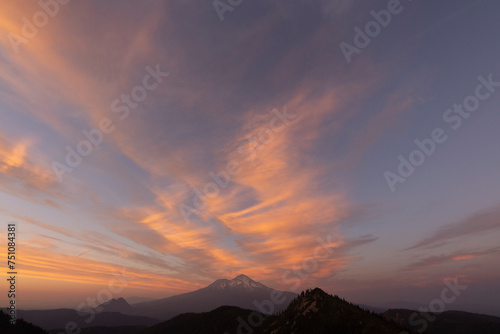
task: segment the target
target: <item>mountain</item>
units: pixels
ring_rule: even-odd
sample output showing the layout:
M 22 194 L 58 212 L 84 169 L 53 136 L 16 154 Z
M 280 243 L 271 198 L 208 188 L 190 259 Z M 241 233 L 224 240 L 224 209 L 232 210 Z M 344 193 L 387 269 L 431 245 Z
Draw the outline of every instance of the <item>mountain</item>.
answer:
M 365 310 L 336 296 L 332 296 L 317 288 L 301 293 L 299 297 L 292 301 L 285 311 L 278 315 L 269 317 L 261 328 L 257 333 L 290 334 L 288 333 L 301 334 L 345 333 L 353 334 L 398 334 L 404 329 L 393 322 L 389 321 L 378 315 Z
M 264 302 L 270 303 L 269 298 L 277 298 L 281 303 L 273 303 L 273 309 L 271 313 L 284 309 L 297 294 L 289 292 L 284 292 L 272 289 L 244 275 L 240 275 L 231 280 L 221 278 L 206 287 L 192 292 L 161 299 L 143 302 L 131 305 L 123 298 L 112 299 L 100 305 L 95 309 L 100 311 L 90 323 L 85 322 L 92 316 L 86 311 L 79 312 L 71 309 L 37 310 L 29 311 L 18 310 L 18 316 L 47 330 L 52 330 L 66 327 L 66 323 L 73 321 L 82 329 L 87 328 L 84 332 L 109 332 L 117 330 L 110 327 L 127 326 L 127 331 L 139 330 L 153 325 L 161 321 L 167 320 L 182 313 L 195 312 L 207 312 L 226 305 L 235 306 L 248 309 L 256 309 Z
M 246 291 L 252 291 L 262 289 L 270 289 L 260 283 L 255 281 L 244 275 L 240 275 L 231 280 L 225 279 L 221 279 L 217 280 L 211 284 L 206 288 L 216 290 L 225 290 Z
M 434 317 L 431 322 L 419 315 L 415 318 L 415 311 L 404 309 L 389 310 L 380 315 L 348 302 L 336 296 L 332 296 L 317 288 L 303 292 L 298 296 L 292 293 L 274 290 L 242 274 L 231 280 L 225 279 L 217 280 L 205 288 L 184 294 L 131 306 L 122 298 L 115 299 L 103 304 L 104 312 L 97 313 L 95 319 L 89 323 L 84 322 L 89 317 L 74 310 L 65 309 L 38 311 L 18 311 L 18 325 L 16 329 L 6 327 L 8 320 L 8 316 L 0 312 L 0 333 L 47 334 L 44 330 L 28 323 L 32 322 L 49 331 L 50 334 L 60 334 L 68 321 L 74 321 L 79 325 L 81 334 L 210 334 L 238 334 L 242 333 L 265 334 L 312 334 L 335 333 L 358 334 L 394 334 L 424 332 L 430 334 L 470 334 L 468 333 L 500 334 L 500 318 L 492 316 L 455 311 L 426 315 Z M 157 314 L 159 318 L 170 317 L 170 319 L 162 322 L 149 317 L 137 316 L 138 312 L 149 312 Z M 135 312 L 135 315 L 125 314 L 121 312 Z M 120 312 L 108 312 L 108 310 L 119 310 Z M 237 305 L 250 305 L 245 308 Z M 224 306 L 224 302 L 233 306 Z
M 255 311 L 236 307 L 223 306 L 209 312 L 195 314 L 189 313 L 179 315 L 165 322 L 156 325 L 139 333 L 141 334 L 196 334 L 200 333 L 209 334 L 237 334 L 242 333 L 265 334 L 315 334 L 334 333 L 357 334 L 398 334 L 405 330 L 396 324 L 362 309 L 339 298 L 327 294 L 317 288 L 303 293 L 291 302 L 289 306 L 280 314 L 272 316 L 264 315 Z
M 387 319 L 395 322 L 406 328 L 420 332 L 424 331 L 428 334 L 439 334 L 443 333 L 450 334 L 473 334 L 477 333 L 490 334 L 500 334 L 500 317 L 491 316 L 458 311 L 447 311 L 440 313 L 430 313 L 426 316 L 430 319 L 427 319 L 416 311 L 405 309 L 392 309 L 383 313 L 382 316 Z
M 158 320 L 142 316 L 125 315 L 117 312 L 105 312 L 97 313 L 92 321 L 88 323 L 86 322 L 91 316 L 81 313 L 79 314 L 76 310 L 68 309 L 54 309 L 52 310 L 38 310 L 28 311 L 18 310 L 17 315 L 24 320 L 35 324 L 47 330 L 62 328 L 64 328 L 68 322 L 74 322 L 81 328 L 85 328 L 93 326 L 106 326 L 110 327 L 119 326 L 151 326 L 159 322 Z
M 116 299 L 112 299 L 98 306 L 97 309 L 103 308 L 101 312 L 118 312 L 124 314 L 134 314 L 134 308 L 123 298 L 118 298 Z
M 80 334 L 138 334 L 143 330 L 147 328 L 147 326 L 117 326 L 113 327 L 103 326 L 96 326 L 94 327 L 82 328 L 78 331 L 74 332 Z M 63 329 L 57 329 L 55 330 L 51 330 L 47 333 L 52 334 L 66 334 L 66 331 Z
M 41 328 L 25 321 L 21 319 L 17 319 L 16 325 L 12 326 L 10 323 L 10 317 L 1 310 L 0 311 L 0 333 L 5 334 L 46 334 L 48 333 Z
M 258 306 L 269 301 L 272 296 L 282 303 L 273 303 L 273 309 L 271 313 L 285 309 L 288 305 L 297 295 L 294 293 L 275 290 L 255 281 L 244 275 L 240 275 L 231 280 L 225 279 L 217 280 L 208 286 L 198 290 L 162 299 L 135 304 L 133 307 L 136 313 L 162 320 L 167 320 L 182 313 L 190 313 L 194 312 L 198 313 L 211 311 L 221 306 L 236 306 L 245 309 L 258 310 Z
M 223 306 L 209 312 L 199 313 L 187 313 L 179 315 L 167 321 L 140 332 L 140 334 L 162 334 L 166 333 L 173 334 L 199 334 L 197 333 L 211 334 L 236 333 L 240 324 L 241 319 L 247 319 L 254 311 L 231 306 Z

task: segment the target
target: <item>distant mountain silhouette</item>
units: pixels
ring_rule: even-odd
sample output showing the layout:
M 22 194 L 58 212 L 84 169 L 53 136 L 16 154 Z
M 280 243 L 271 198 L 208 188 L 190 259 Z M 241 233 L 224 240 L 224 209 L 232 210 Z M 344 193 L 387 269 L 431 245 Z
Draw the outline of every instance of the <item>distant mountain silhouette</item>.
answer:
M 450 334 L 473 334 L 477 333 L 486 334 L 500 334 L 500 318 L 492 316 L 471 313 L 459 311 L 447 311 L 437 314 L 433 313 L 429 313 L 431 320 L 427 319 L 416 311 L 404 309 L 391 309 L 382 314 L 384 318 L 395 322 L 406 328 L 417 331 L 425 330 L 425 334 L 439 334 L 443 333 Z
M 195 291 L 157 300 L 132 305 L 137 315 L 138 314 L 147 316 L 162 320 L 167 320 L 182 313 L 195 312 L 207 312 L 215 309 L 221 306 L 235 306 L 246 309 L 257 310 L 256 303 L 260 303 L 271 298 L 271 293 L 280 293 L 279 299 L 284 301 L 275 307 L 275 311 L 284 310 L 297 294 L 290 292 L 276 291 L 244 275 L 240 275 L 231 280 L 225 279 L 217 280 L 208 286 Z
M 362 304 L 355 304 L 361 308 L 377 314 L 381 314 L 389 309 L 390 308 L 377 307 L 377 306 Z
M 124 314 L 134 314 L 134 308 L 123 298 L 118 298 L 116 299 L 112 299 L 98 306 L 98 309 L 102 308 L 104 309 L 100 312 L 118 312 Z
M 114 327 L 100 326 L 95 327 L 81 328 L 78 334 L 136 334 L 147 328 L 147 326 L 118 326 Z M 58 329 L 56 330 L 51 330 L 47 332 L 50 334 L 57 334 L 66 333 L 65 329 Z
M 10 324 L 10 317 L 1 310 L 0 311 L 0 333 L 5 334 L 46 334 L 48 333 L 41 328 L 25 321 L 21 319 L 17 319 L 16 324 L 14 326 Z
M 38 310 L 28 311 L 18 310 L 18 317 L 35 324 L 46 330 L 65 328 L 66 324 L 71 321 L 76 323 L 81 328 L 100 326 L 106 326 L 110 327 L 119 326 L 151 326 L 159 322 L 158 320 L 142 316 L 126 315 L 116 312 L 107 312 L 97 313 L 94 318 L 89 324 L 85 321 L 90 317 L 79 315 L 76 310 L 68 309 L 54 309 L 52 310 Z
M 223 306 L 209 312 L 199 313 L 185 313 L 177 316 L 165 322 L 156 325 L 139 333 L 142 334 L 162 334 L 166 333 L 173 334 L 199 334 L 197 333 L 211 334 L 236 333 L 237 329 L 240 324 L 238 319 L 246 319 L 255 311 L 232 306 Z

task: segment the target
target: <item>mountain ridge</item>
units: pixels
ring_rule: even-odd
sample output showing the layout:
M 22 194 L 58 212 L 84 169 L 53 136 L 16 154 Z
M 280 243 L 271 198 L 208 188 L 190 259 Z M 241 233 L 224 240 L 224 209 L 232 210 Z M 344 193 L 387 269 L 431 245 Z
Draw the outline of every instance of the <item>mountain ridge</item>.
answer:
M 166 328 L 169 334 L 218 333 L 289 334 L 317 334 L 335 332 L 355 334 L 366 334 L 371 333 L 392 334 L 404 332 L 414 332 L 423 329 L 415 324 L 422 326 L 423 318 L 413 316 L 417 311 L 401 309 L 390 309 L 382 314 L 367 310 L 367 306 L 350 303 L 336 295 L 331 295 L 318 288 L 305 290 L 299 295 L 294 293 L 275 290 L 242 274 L 230 279 L 218 279 L 203 288 L 187 293 L 142 303 L 143 309 L 131 305 L 122 297 L 114 298 L 96 307 L 101 309 L 91 323 L 84 323 L 85 316 L 75 310 L 61 309 L 38 311 L 18 311 L 18 316 L 52 333 L 59 333 L 67 321 L 75 321 L 81 329 L 82 334 L 138 334 L 163 333 Z M 475 334 L 480 329 L 482 333 L 500 334 L 500 318 L 491 316 L 460 311 L 448 311 L 438 314 L 432 314 L 437 320 L 426 322 L 428 334 Z M 287 294 L 288 298 L 278 305 L 272 296 L 276 293 Z M 143 315 L 151 311 L 155 312 L 159 317 Z M 134 314 L 108 311 L 113 309 Z M 240 307 L 241 303 L 251 307 Z
M 266 327 L 257 333 L 268 334 L 268 333 L 279 334 L 286 334 L 290 333 L 299 334 L 346 333 L 357 334 L 369 334 L 373 333 L 382 334 L 398 334 L 405 329 L 403 327 L 376 314 L 366 310 L 339 297 L 328 294 L 319 288 L 314 288 L 302 292 L 297 298 L 293 300 L 285 310 L 279 314 L 269 317 L 266 321 Z
M 451 310 L 438 313 L 430 312 L 426 314 L 413 310 L 405 309 L 389 309 L 381 315 L 385 318 L 395 322 L 409 330 L 413 330 L 420 333 L 425 331 L 426 334 L 455 333 L 465 334 L 468 333 L 477 333 L 500 334 L 500 317 L 462 311 Z
M 265 334 L 312 334 L 335 333 L 366 334 L 398 334 L 405 330 L 396 324 L 337 297 L 330 295 L 317 288 L 303 292 L 292 301 L 287 308 L 278 314 L 271 316 L 252 310 L 244 309 L 232 306 L 223 306 L 209 312 L 199 313 L 187 313 L 179 315 L 171 319 L 146 329 L 138 334 L 191 334 L 195 333 L 214 334 L 233 334 L 242 333 Z

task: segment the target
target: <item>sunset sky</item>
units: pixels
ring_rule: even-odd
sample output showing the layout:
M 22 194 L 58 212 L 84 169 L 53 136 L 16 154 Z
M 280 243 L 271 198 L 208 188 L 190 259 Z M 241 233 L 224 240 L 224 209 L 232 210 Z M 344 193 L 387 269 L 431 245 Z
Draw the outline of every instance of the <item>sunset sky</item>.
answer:
M 492 0 L 402 1 L 388 24 L 372 35 L 368 44 L 346 58 L 340 46 L 343 42 L 355 47 L 355 29 L 375 20 L 371 11 L 387 10 L 389 1 L 307 0 L 247 0 L 219 14 L 210 0 L 134 1 L 63 1 L 47 9 L 54 15 L 38 14 L 42 9 L 35 1 L 3 1 L 0 5 L 0 182 L 1 258 L 6 258 L 7 222 L 18 223 L 18 309 L 73 307 L 108 285 L 115 272 L 125 271 L 134 277 L 119 296 L 160 298 L 201 288 L 220 278 L 232 278 L 242 273 L 271 287 L 290 291 L 299 279 L 299 290 L 317 286 L 354 302 L 375 303 L 406 301 L 426 304 L 438 297 L 447 277 L 469 286 L 451 307 L 499 314 L 500 240 L 500 40 L 499 1 Z M 399 156 L 407 160 L 418 147 L 415 142 L 432 138 L 435 129 L 443 129 L 431 155 L 413 154 L 413 160 L 426 159 L 403 182 L 387 183 L 387 175 L 398 176 Z M 313 262 L 319 238 L 333 248 L 332 256 Z M 473 112 L 447 110 L 465 102 Z M 89 150 L 84 132 L 96 134 Z M 305 260 L 318 265 L 309 272 L 302 268 Z M 78 161 L 77 150 L 90 152 Z

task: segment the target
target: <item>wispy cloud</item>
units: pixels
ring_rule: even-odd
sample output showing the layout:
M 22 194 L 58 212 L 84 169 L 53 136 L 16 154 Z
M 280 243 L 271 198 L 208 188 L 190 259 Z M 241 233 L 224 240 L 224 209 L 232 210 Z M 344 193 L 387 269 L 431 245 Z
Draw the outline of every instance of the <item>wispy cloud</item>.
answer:
M 420 270 L 442 265 L 456 261 L 469 260 L 474 259 L 481 256 L 498 254 L 500 251 L 500 247 L 495 247 L 497 248 L 493 248 L 480 251 L 464 252 L 455 252 L 454 254 L 444 255 L 439 255 L 429 256 L 408 265 L 404 270 Z
M 439 229 L 428 237 L 423 239 L 407 249 L 408 250 L 423 248 L 429 248 L 439 246 L 461 237 L 468 237 L 500 228 L 500 207 L 498 206 L 479 212 L 459 222 L 449 224 Z

